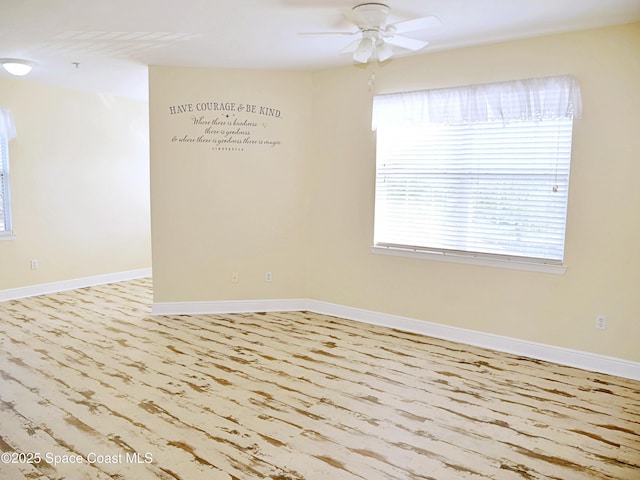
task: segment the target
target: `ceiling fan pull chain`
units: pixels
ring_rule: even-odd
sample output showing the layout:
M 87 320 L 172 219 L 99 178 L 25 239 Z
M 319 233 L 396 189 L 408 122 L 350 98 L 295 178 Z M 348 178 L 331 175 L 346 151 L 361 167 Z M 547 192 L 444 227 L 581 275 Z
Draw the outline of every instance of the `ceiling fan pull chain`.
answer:
M 368 64 L 369 75 L 368 82 L 368 87 L 370 92 L 372 92 L 374 88 L 376 75 L 375 74 L 375 63 L 372 62 Z

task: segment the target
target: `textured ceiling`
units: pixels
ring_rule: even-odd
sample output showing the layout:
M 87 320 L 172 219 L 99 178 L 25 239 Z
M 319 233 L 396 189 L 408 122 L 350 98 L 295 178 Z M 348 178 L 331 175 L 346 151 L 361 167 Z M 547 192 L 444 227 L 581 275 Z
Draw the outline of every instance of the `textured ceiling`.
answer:
M 345 35 L 306 36 L 299 33 L 354 30 L 347 17 L 356 2 L 343 0 L 164 0 L 0 0 L 0 58 L 20 58 L 34 62 L 37 66 L 24 80 L 143 99 L 147 98 L 147 65 L 158 65 L 235 68 L 309 70 L 352 64 L 351 55 L 341 51 L 355 39 Z M 410 33 L 412 37 L 430 42 L 420 53 L 594 27 L 640 21 L 640 0 L 388 0 L 387 4 L 391 7 L 390 23 L 433 14 L 440 20 L 440 25 L 431 29 Z M 410 54 L 407 50 L 396 49 L 395 56 Z

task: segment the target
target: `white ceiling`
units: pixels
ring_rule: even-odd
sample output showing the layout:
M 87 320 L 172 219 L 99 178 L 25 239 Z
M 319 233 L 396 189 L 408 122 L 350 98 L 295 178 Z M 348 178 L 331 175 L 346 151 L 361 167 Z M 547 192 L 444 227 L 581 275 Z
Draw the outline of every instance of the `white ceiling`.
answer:
M 36 66 L 25 80 L 140 99 L 147 99 L 147 65 L 267 69 L 306 70 L 353 64 L 350 54 L 340 51 L 354 39 L 344 36 L 302 36 L 298 33 L 354 29 L 344 17 L 359 0 L 0 0 L 0 58 L 19 58 L 35 62 Z M 442 23 L 439 27 L 407 35 L 430 42 L 429 46 L 418 53 L 609 25 L 640 21 L 640 0 L 386 0 L 392 11 L 389 23 L 435 14 Z M 409 53 L 398 50 L 396 56 Z

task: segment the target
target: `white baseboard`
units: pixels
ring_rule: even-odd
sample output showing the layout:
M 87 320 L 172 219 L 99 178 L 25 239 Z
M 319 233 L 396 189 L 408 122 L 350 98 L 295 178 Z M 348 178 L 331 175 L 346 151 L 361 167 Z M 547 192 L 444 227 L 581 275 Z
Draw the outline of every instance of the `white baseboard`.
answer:
M 544 344 L 425 321 L 315 300 L 306 299 L 268 300 L 155 303 L 152 307 L 152 315 L 211 314 L 287 311 L 308 311 L 396 329 L 527 357 L 590 371 L 608 374 L 636 380 L 640 380 L 640 363 L 603 355 Z
M 509 353 L 591 371 L 609 374 L 636 380 L 640 380 L 640 363 L 603 355 L 538 343 L 405 317 L 309 299 L 267 299 L 255 300 L 188 302 L 169 302 L 153 303 L 152 308 L 152 315 L 186 315 L 288 311 L 308 311 L 391 328 Z M 151 267 L 134 270 L 100 275 L 5 290 L 0 291 L 0 301 L 11 300 L 40 295 L 151 276 Z
M 152 315 L 182 315 L 215 314 L 288 311 L 299 311 L 308 310 L 309 301 L 304 299 L 270 299 L 266 300 L 243 300 L 179 302 L 163 302 L 153 303 L 152 308 Z
M 382 326 L 490 349 L 596 372 L 606 373 L 636 380 L 640 380 L 640 363 L 593 353 L 570 349 L 456 327 L 404 317 L 312 300 L 310 300 L 309 310 L 314 312 Z
M 42 284 L 3 290 L 0 291 L 0 301 L 12 300 L 39 295 L 48 294 L 92 286 L 129 280 L 151 276 L 151 268 L 140 269 L 86 277 Z

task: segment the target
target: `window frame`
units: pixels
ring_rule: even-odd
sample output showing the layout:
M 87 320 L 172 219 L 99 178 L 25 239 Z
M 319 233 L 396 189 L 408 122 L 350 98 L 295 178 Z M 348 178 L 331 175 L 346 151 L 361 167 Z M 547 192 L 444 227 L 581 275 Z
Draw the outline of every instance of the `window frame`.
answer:
M 3 216 L 4 220 L 2 225 L 0 225 L 0 241 L 5 240 L 13 240 L 15 237 L 13 230 L 11 201 L 10 178 L 9 151 L 9 138 L 0 132 L 0 170 L 1 174 L 0 185 L 0 198 L 3 204 L 4 211 Z
M 534 79 L 527 85 L 525 81 L 507 82 L 468 87 L 460 87 L 461 95 L 456 98 L 457 89 L 447 89 L 446 95 L 438 96 L 439 91 L 406 92 L 406 94 L 390 94 L 374 97 L 373 129 L 384 128 L 385 120 L 389 125 L 397 124 L 398 120 L 416 123 L 431 123 L 443 125 L 451 118 L 461 117 L 469 113 L 465 110 L 455 111 L 460 105 L 460 99 L 470 97 L 483 108 L 486 94 L 487 109 L 478 116 L 493 114 L 496 110 L 494 100 L 485 90 L 498 89 L 506 85 L 507 90 L 521 87 L 515 82 L 525 83 L 527 88 L 549 85 L 552 89 L 558 85 L 558 81 L 563 82 L 559 108 L 566 107 L 566 115 L 560 114 L 533 112 L 537 116 L 521 120 L 539 122 L 556 118 L 570 119 L 569 153 L 567 160 L 570 169 L 574 118 L 579 117 L 581 112 L 581 104 L 579 88 L 573 77 L 565 77 L 549 77 L 550 82 L 545 83 L 546 79 Z M 569 172 L 567 174 L 566 190 L 563 197 L 565 204 L 562 227 L 563 238 L 559 244 L 562 253 L 559 260 L 557 250 L 554 258 L 536 255 L 531 257 L 518 254 L 498 254 L 491 252 L 457 250 L 434 245 L 430 246 L 420 246 L 397 244 L 374 238 L 374 242 L 371 248 L 372 253 L 449 262 L 481 265 L 504 268 L 562 274 L 567 270 L 564 263 L 568 213 L 567 205 L 569 200 L 568 185 Z M 378 187 L 381 177 L 380 169 L 379 146 L 376 138 L 376 157 L 375 190 L 376 204 L 374 214 L 374 236 L 377 236 L 378 204 Z M 547 91 L 542 91 L 537 99 L 534 94 L 523 102 L 532 102 L 522 106 L 522 111 L 506 111 L 514 117 L 502 120 L 505 124 L 522 119 L 515 116 L 530 108 L 536 102 L 547 97 Z M 496 119 L 485 117 L 467 123 L 487 124 L 494 123 Z M 445 121 L 431 121 L 430 115 L 434 113 L 448 117 Z M 447 106 L 448 97 L 454 97 L 455 108 L 447 110 Z M 380 98 L 382 107 L 376 111 L 376 101 Z M 390 113 L 391 120 L 384 118 L 385 113 Z M 456 125 L 467 124 L 466 118 Z M 429 102 L 437 106 L 437 110 L 433 109 Z M 502 101 L 501 95 L 497 95 L 498 101 Z M 392 235 L 385 240 L 393 239 Z M 512 108 L 512 100 L 508 108 Z M 394 101 L 400 98 L 400 102 Z

